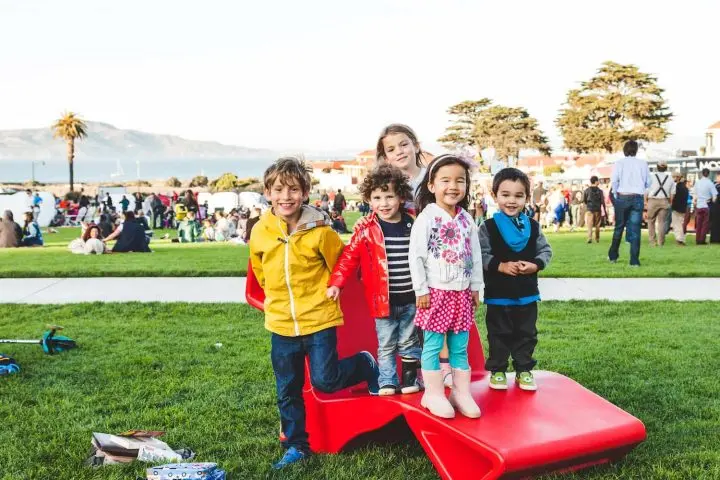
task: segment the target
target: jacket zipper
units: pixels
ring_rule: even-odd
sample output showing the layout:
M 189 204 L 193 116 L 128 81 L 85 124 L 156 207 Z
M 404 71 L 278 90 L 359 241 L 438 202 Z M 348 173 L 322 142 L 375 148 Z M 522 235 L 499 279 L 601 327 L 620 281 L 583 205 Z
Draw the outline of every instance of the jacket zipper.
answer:
M 289 258 L 289 249 L 290 235 L 286 235 L 282 229 L 280 222 L 278 220 L 278 225 L 282 234 L 284 238 L 284 251 L 285 257 L 284 266 L 286 278 L 286 283 L 288 290 L 289 294 L 290 306 L 290 310 L 294 325 L 295 333 L 296 337 L 300 335 L 299 325 L 297 321 L 296 314 L 294 299 L 292 289 L 290 283 Z
M 390 314 L 390 297 L 389 284 L 390 280 L 389 275 L 389 257 L 386 246 L 384 234 L 378 220 L 376 220 L 376 224 L 380 231 L 383 247 L 385 251 L 386 260 L 387 268 L 385 272 L 387 276 L 387 293 L 388 311 Z

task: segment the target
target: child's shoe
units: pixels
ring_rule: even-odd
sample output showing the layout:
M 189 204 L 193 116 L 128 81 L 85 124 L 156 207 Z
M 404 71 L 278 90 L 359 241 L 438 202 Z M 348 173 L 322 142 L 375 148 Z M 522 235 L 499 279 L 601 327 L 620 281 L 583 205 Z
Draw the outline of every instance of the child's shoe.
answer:
M 535 382 L 534 378 L 531 372 L 526 371 L 516 373 L 516 383 L 520 389 L 528 391 L 533 391 L 537 390 L 537 386 Z
M 306 459 L 309 455 L 306 453 L 301 451 L 294 447 L 289 447 L 285 452 L 281 460 L 271 466 L 277 470 L 284 468 L 290 465 Z
M 455 418 L 455 411 L 445 396 L 442 374 L 440 370 L 422 370 L 422 371 L 425 387 L 425 391 L 421 399 L 421 406 L 428 409 L 434 415 L 443 418 Z
M 470 418 L 480 418 L 481 412 L 471 395 L 470 390 L 471 370 L 453 369 L 453 388 L 449 398 L 450 404 L 458 410 L 463 415 Z
M 362 351 L 359 353 L 366 358 L 368 368 L 364 369 L 366 373 L 365 377 L 367 382 L 369 394 L 373 396 L 378 396 L 380 387 L 378 383 L 379 373 L 379 369 L 378 365 L 373 356 L 370 352 L 366 351 Z
M 402 368 L 401 393 L 405 394 L 416 393 L 421 390 L 421 385 L 418 379 L 417 372 L 420 365 L 416 359 L 408 358 L 401 358 Z
M 386 385 L 384 385 L 380 386 L 378 394 L 380 396 L 388 396 L 397 394 L 400 390 L 397 386 L 390 384 Z
M 449 363 L 448 359 L 440 358 L 440 369 L 442 373 L 443 383 L 445 387 L 452 388 L 453 384 L 452 375 L 452 370 Z
M 490 388 L 498 390 L 507 390 L 508 388 L 507 380 L 505 372 L 497 371 L 491 373 L 489 383 Z

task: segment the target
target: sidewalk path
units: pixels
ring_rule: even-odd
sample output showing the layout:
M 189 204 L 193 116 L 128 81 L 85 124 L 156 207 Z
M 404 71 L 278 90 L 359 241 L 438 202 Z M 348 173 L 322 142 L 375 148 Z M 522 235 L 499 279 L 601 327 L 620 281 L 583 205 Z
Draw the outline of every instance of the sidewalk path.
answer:
M 244 302 L 245 277 L 126 277 L 122 278 L 58 278 L 36 279 L 0 279 L 0 303 L 57 304 L 88 302 L 180 302 L 203 303 Z M 542 300 L 603 300 L 620 301 L 643 300 L 720 300 L 720 278 L 623 278 L 619 279 L 595 278 L 540 278 L 539 283 Z

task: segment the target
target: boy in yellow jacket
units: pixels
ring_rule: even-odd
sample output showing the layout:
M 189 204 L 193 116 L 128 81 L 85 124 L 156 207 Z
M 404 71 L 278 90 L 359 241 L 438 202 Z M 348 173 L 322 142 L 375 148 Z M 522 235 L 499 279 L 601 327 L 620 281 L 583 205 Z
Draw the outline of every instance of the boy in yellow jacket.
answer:
M 249 243 L 252 269 L 265 293 L 265 328 L 271 332 L 271 359 L 275 376 L 282 430 L 286 438 L 282 445 L 286 448 L 284 457 L 272 467 L 279 469 L 306 458 L 310 453 L 308 435 L 305 429 L 305 411 L 302 392 L 305 379 L 304 361 L 306 354 L 309 359 L 312 385 L 319 391 L 330 393 L 367 381 L 371 396 L 378 393 L 378 366 L 370 352 L 363 352 L 338 361 L 336 327 L 343 324 L 343 316 L 338 303 L 326 297 L 324 288 L 344 246 L 336 232 L 332 230 L 330 219 L 321 211 L 303 204 L 309 195 L 311 180 L 305 165 L 296 158 L 281 158 L 265 171 L 264 178 L 265 195 L 271 202 L 272 208 L 263 215 L 252 231 Z

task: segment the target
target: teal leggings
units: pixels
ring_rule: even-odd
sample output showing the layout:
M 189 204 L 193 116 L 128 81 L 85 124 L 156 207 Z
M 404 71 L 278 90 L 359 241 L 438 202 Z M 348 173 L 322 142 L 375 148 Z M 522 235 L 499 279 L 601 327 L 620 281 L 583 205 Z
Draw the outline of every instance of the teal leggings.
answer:
M 440 370 L 439 354 L 443 347 L 446 334 L 449 353 L 449 363 L 452 368 L 464 370 L 468 370 L 469 368 L 467 349 L 469 338 L 469 332 L 465 331 L 457 333 L 450 331 L 445 334 L 428 331 L 423 331 L 424 341 L 421 359 L 423 369 L 428 370 Z

